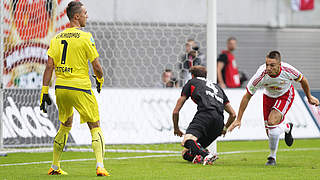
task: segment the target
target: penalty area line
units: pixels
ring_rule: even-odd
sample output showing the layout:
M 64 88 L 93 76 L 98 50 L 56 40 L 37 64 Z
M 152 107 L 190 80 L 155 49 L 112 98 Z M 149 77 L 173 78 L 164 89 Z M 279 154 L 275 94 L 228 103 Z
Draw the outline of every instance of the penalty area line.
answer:
M 174 153 L 176 154 L 171 154 L 155 155 L 137 156 L 122 157 L 110 158 L 103 158 L 106 160 L 116 160 L 135 159 L 151 158 L 162 157 L 167 157 L 180 156 L 180 154 Z M 38 164 L 49 164 L 53 162 L 51 161 L 41 161 L 37 162 L 32 162 L 22 163 L 4 164 L 0 164 L 0 167 L 9 166 L 29 165 Z M 218 153 L 218 155 L 236 154 L 247 153 L 270 152 L 266 149 L 263 150 L 256 150 L 240 151 L 222 152 Z M 280 149 L 277 151 L 316 151 L 320 150 L 320 148 L 297 148 L 293 149 Z M 73 162 L 88 161 L 92 161 L 96 159 L 94 158 L 90 158 L 86 159 L 78 159 L 64 160 L 59 161 L 61 162 Z

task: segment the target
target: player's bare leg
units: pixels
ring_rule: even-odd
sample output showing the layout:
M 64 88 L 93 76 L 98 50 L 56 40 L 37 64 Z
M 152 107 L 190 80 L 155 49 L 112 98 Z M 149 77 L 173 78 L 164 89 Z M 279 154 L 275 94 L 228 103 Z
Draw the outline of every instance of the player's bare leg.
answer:
M 67 175 L 67 173 L 60 169 L 60 161 L 62 153 L 67 141 L 69 132 L 71 130 L 73 119 L 73 113 L 68 119 L 67 121 L 63 123 L 61 121 L 60 127 L 54 139 L 53 150 L 53 160 L 52 165 L 48 172 L 49 175 Z
M 109 174 L 104 167 L 103 160 L 104 159 L 105 147 L 104 137 L 100 127 L 100 121 L 96 121 L 98 122 L 87 122 L 88 126 L 90 129 L 91 134 L 92 138 L 92 148 L 95 154 L 96 158 L 96 172 L 97 176 L 109 176 Z

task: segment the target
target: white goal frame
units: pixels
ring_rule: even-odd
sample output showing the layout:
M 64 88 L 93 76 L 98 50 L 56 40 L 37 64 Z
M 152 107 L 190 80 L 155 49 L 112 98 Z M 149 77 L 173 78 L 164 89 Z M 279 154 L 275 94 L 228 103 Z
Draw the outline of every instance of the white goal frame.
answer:
M 217 54 L 217 34 L 216 7 L 216 0 L 207 0 L 207 78 L 211 80 L 215 83 L 217 82 L 216 64 Z M 215 140 L 213 143 L 209 145 L 208 149 L 210 152 L 217 153 L 217 143 Z
M 3 78 L 3 74 L 4 50 L 4 23 L 3 16 L 4 8 L 3 6 L 4 0 L 0 0 L 0 153 L 3 148 L 3 110 L 3 103 L 4 96 L 3 98 L 4 91 Z
M 217 46 L 217 33 L 216 10 L 216 6 L 217 0 L 206 0 L 207 4 L 207 38 L 206 36 L 207 44 L 207 50 L 206 54 L 207 58 L 207 64 L 208 78 L 214 82 L 216 82 L 216 68 Z M 0 62 L 0 153 L 4 148 L 4 121 L 3 117 L 4 105 L 4 84 L 3 84 L 4 52 L 4 0 L 0 0 L 0 55 L 1 53 Z M 208 148 L 212 152 L 217 153 L 217 145 L 215 140 Z

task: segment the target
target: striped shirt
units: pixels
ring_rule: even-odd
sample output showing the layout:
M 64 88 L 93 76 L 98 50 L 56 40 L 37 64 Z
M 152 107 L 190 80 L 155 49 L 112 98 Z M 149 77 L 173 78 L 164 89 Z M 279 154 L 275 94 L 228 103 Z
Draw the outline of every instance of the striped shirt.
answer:
M 276 77 L 272 77 L 267 74 L 266 71 L 266 64 L 261 65 L 255 74 L 250 80 L 247 85 L 247 90 L 252 96 L 256 91 L 256 90 L 260 88 L 264 88 L 264 94 L 265 94 L 270 97 L 275 98 L 279 97 L 286 93 L 292 85 L 292 81 L 301 81 L 303 78 L 303 74 L 300 72 L 295 68 L 287 63 L 283 62 L 281 62 L 280 72 Z

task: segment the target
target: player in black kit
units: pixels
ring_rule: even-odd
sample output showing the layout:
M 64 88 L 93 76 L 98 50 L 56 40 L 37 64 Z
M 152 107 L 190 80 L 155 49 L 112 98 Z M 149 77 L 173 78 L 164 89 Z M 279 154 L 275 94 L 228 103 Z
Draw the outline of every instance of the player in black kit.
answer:
M 227 129 L 235 119 L 236 115 L 234 110 L 231 106 L 227 97 L 223 90 L 216 84 L 207 79 L 206 80 L 207 72 L 206 67 L 200 66 L 193 66 L 190 70 L 192 77 L 183 88 L 181 96 L 178 100 L 173 112 L 174 134 L 180 137 L 184 135 L 184 139 L 181 144 L 184 148 L 182 155 L 185 160 L 198 164 L 202 163 L 203 165 L 212 164 L 218 157 L 205 149 L 208 146 L 220 135 L 225 135 Z M 179 117 L 179 112 L 185 102 L 190 97 L 198 105 L 196 114 L 187 129 L 185 135 L 180 130 L 178 125 Z M 224 124 L 224 110 L 229 113 L 229 117 L 225 126 Z

